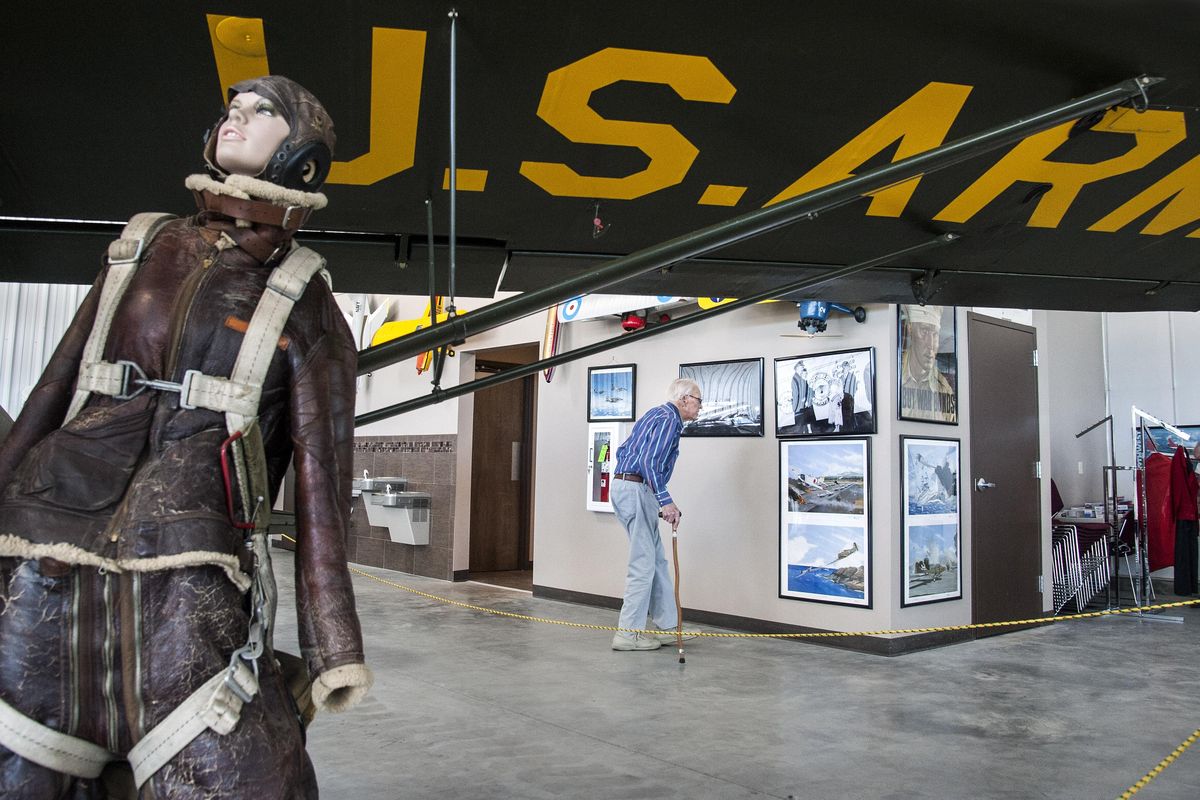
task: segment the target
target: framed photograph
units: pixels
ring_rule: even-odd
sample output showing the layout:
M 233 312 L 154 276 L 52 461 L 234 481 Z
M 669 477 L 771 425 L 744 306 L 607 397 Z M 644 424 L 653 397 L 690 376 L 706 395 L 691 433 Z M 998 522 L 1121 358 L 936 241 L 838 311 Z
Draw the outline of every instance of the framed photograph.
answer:
M 898 418 L 948 424 L 958 424 L 957 398 L 957 348 L 955 307 L 898 305 L 898 392 Z
M 636 364 L 625 364 L 602 367 L 592 367 L 588 369 L 588 422 L 615 421 L 634 421 L 635 414 Z
M 875 434 L 876 428 L 874 348 L 863 348 L 775 359 L 776 437 L 793 438 L 815 436 Z
M 700 387 L 703 402 L 698 419 L 684 422 L 682 436 L 726 437 L 733 436 L 763 436 L 763 380 L 764 362 L 762 358 L 753 359 L 683 364 L 679 366 L 679 377 L 695 380 Z
M 869 463 L 870 439 L 860 438 L 780 441 L 780 486 L 779 597 L 870 608 L 872 604 L 871 583 L 871 546 Z
M 960 440 L 901 436 L 901 486 L 902 552 L 904 556 L 901 605 L 907 606 L 962 598 L 960 513 Z

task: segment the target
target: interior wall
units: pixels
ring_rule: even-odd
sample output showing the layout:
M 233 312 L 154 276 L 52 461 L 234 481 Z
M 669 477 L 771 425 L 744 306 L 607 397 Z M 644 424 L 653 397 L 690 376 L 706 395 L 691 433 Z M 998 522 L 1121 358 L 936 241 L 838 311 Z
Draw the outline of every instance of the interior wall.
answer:
M 781 336 L 797 332 L 794 304 L 778 303 L 756 306 L 702 322 L 684 330 L 559 367 L 552 384 L 543 387 L 539 399 L 537 474 L 556 476 L 557 492 L 539 491 L 535 502 L 536 549 L 534 581 L 537 586 L 610 597 L 622 596 L 627 555 L 626 535 L 612 514 L 586 511 L 587 368 L 615 363 L 636 363 L 636 414 L 665 401 L 665 391 L 681 363 L 764 357 L 764 436 L 760 438 L 683 438 L 670 490 L 684 513 L 679 535 L 683 603 L 690 608 L 788 624 L 834 630 L 862 630 L 964 623 L 969 621 L 969 585 L 964 579 L 964 599 L 900 609 L 899 602 L 901 577 L 898 437 L 900 433 L 966 439 L 966 427 L 896 421 L 896 307 L 871 304 L 864 325 L 836 315 L 830 320 L 828 336 L 794 338 Z M 773 358 L 866 347 L 875 347 L 877 434 L 871 437 L 871 609 L 778 598 L 777 583 L 779 551 L 779 440 L 775 438 Z M 568 324 L 565 347 L 573 348 L 618 334 L 614 321 L 602 320 Z M 960 402 L 965 402 L 966 371 L 960 364 Z M 969 506 L 962 517 L 964 543 L 969 540 Z M 964 445 L 963 475 L 970 474 Z M 964 341 L 960 319 L 960 354 Z
M 1102 467 L 1109 462 L 1108 425 L 1103 425 L 1077 439 L 1075 435 L 1108 415 L 1106 392 L 1102 314 L 1094 312 L 1046 312 L 1046 336 L 1039 343 L 1041 371 L 1046 377 L 1048 396 L 1049 470 L 1045 471 L 1056 483 L 1066 506 L 1101 500 L 1104 496 Z

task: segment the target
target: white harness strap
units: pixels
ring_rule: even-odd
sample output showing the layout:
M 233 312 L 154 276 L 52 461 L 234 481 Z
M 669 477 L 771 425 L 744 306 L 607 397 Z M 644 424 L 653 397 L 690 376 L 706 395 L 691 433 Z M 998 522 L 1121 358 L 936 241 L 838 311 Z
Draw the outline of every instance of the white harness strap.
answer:
M 138 214 L 131 218 L 123 230 L 121 237 L 110 244 L 108 251 L 109 271 L 104 283 L 95 321 L 84 349 L 77 388 L 64 422 L 68 422 L 81 410 L 91 391 L 103 391 L 112 385 L 113 374 L 108 368 L 117 367 L 102 361 L 103 353 L 115 311 L 139 264 L 145 247 L 167 221 L 174 219 L 173 215 L 153 212 Z M 113 394 L 121 392 L 118 385 Z
M 56 771 L 78 777 L 91 779 L 98 777 L 107 763 L 117 757 L 104 748 L 45 726 L 23 714 L 4 701 L 0 699 L 0 744 L 19 756 Z
M 226 412 L 227 428 L 230 434 L 246 430 L 251 421 L 256 417 L 263 384 L 281 333 L 295 303 L 299 300 L 313 275 L 324 269 L 325 260 L 309 248 L 297 247 L 273 270 L 248 326 L 229 380 L 203 376 L 198 391 L 213 393 L 214 406 L 199 398 L 195 401 L 198 406 Z M 195 389 L 192 397 L 198 397 Z
M 225 735 L 236 727 L 244 701 L 241 696 L 251 698 L 259 691 L 256 675 L 240 660 L 231 669 L 223 669 L 195 691 L 134 746 L 127 756 L 133 771 L 135 784 L 139 788 L 204 730 L 210 729 L 220 735 Z

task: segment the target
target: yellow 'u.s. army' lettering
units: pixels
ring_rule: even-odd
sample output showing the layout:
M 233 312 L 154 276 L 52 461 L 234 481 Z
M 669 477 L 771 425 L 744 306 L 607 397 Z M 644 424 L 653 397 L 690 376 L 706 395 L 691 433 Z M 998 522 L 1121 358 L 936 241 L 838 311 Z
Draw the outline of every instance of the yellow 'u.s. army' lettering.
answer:
M 1184 115 L 1176 111 L 1148 110 L 1138 114 L 1127 109 L 1111 109 L 1092 130 L 1134 136 L 1134 146 L 1119 156 L 1094 163 L 1084 164 L 1049 160 L 1053 152 L 1067 140 L 1073 123 L 1067 123 L 1024 139 L 933 218 L 940 221 L 966 222 L 1013 184 L 1019 181 L 1050 184 L 1051 188 L 1042 195 L 1028 221 L 1027 226 L 1051 228 L 1057 227 L 1073 201 L 1085 185 L 1111 177 L 1140 169 L 1186 138 Z
M 909 157 L 941 145 L 972 88 L 965 85 L 931 82 L 766 203 L 771 205 L 853 176 L 853 170 L 899 140 L 893 161 Z M 899 217 L 920 181 L 919 176 L 873 193 L 867 215 Z
M 729 104 L 737 90 L 707 57 L 634 49 L 606 48 L 549 73 L 536 114 L 573 143 L 637 147 L 650 161 L 643 170 L 620 177 L 581 175 L 564 163 L 522 160 L 519 173 L 552 196 L 632 200 L 683 182 L 698 155 L 698 149 L 673 125 L 603 118 L 588 105 L 594 92 L 620 81 L 665 84 L 685 100 Z M 1131 136 L 1133 145 L 1117 156 L 1090 164 L 1051 160 L 1072 130 L 1071 122 L 1023 139 L 949 203 L 933 219 L 964 224 L 1020 181 L 1049 185 L 1031 212 L 1027 226 L 1056 228 L 1086 185 L 1141 169 L 1186 139 L 1185 116 L 1177 110 L 1147 110 L 1139 114 L 1119 107 L 1109 111 L 1091 131 Z M 421 30 L 372 27 L 368 152 L 332 165 L 329 183 L 371 185 L 414 166 L 427 34 Z M 849 177 L 864 164 L 894 145 L 893 162 L 941 146 L 974 87 L 931 81 L 769 200 L 769 206 Z M 1200 156 L 1195 156 L 1090 225 L 1088 231 L 1115 232 L 1149 216 L 1140 233 L 1161 236 L 1200 221 Z M 207 23 L 223 99 L 232 83 L 270 73 L 262 19 L 207 14 Z M 900 217 L 922 178 L 918 176 L 870 194 L 867 216 Z M 736 206 L 747 187 L 710 184 L 697 202 L 702 205 Z M 487 170 L 459 170 L 458 189 L 484 191 Z M 1200 239 L 1199 227 L 1184 235 Z
M 588 105 L 593 92 L 622 80 L 666 84 L 685 100 L 728 104 L 737 90 L 707 58 L 695 56 L 609 47 L 548 74 L 537 114 L 572 142 L 637 147 L 650 158 L 650 163 L 641 171 L 622 177 L 584 176 L 562 163 L 523 161 L 519 173 L 552 195 L 614 199 L 634 199 L 683 181 L 699 150 L 673 126 L 665 124 L 604 119 Z
M 1200 220 L 1200 156 L 1196 156 L 1137 195 L 1089 227 L 1090 231 L 1115 232 L 1165 202 L 1166 206 L 1140 230 L 1141 234 L 1162 235 Z M 1200 227 L 1188 234 L 1188 238 L 1200 238 Z

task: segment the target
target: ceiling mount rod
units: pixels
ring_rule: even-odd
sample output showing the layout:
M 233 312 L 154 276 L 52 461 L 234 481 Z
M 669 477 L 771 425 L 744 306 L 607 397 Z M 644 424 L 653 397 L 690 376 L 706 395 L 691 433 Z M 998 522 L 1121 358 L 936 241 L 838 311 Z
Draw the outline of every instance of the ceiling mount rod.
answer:
M 892 163 L 884 165 L 779 203 L 753 211 L 614 260 L 584 274 L 498 302 L 429 329 L 419 331 L 361 352 L 358 361 L 358 374 L 373 371 L 439 345 L 459 341 L 546 308 L 569 297 L 600 290 L 655 269 L 665 267 L 762 234 L 853 201 L 864 195 L 926 173 L 933 172 L 1084 116 L 1144 96 L 1146 88 L 1163 79 L 1141 75 L 1087 95 Z
M 900 257 L 941 245 L 953 243 L 960 238 L 957 234 L 947 233 L 913 246 L 822 274 L 808 277 L 720 305 L 708 310 L 673 319 L 671 321 L 605 340 L 545 359 L 511 368 L 496 374 L 445 389 L 435 388 L 432 394 L 361 414 L 355 420 L 356 426 L 365 425 L 536 373 L 541 370 L 621 346 L 626 345 L 756 303 L 818 286 L 865 270 Z

